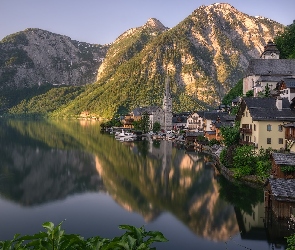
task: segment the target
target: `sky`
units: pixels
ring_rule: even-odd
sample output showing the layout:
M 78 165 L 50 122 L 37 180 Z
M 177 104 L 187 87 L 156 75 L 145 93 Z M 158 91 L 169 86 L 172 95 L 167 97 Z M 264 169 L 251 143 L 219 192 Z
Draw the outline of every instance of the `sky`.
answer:
M 209 5 L 220 1 L 208 0 L 0 0 L 0 40 L 10 34 L 30 28 L 40 28 L 55 33 L 68 36 L 74 40 L 97 44 L 105 44 L 113 42 L 116 38 L 128 29 L 138 27 L 144 25 L 149 18 L 155 18 L 161 21 L 167 27 L 172 28 L 188 16 L 196 9 L 202 5 Z M 227 2 L 240 11 L 252 16 L 261 16 L 266 17 L 285 25 L 292 24 L 295 17 L 295 0 L 229 0 L 220 2 Z

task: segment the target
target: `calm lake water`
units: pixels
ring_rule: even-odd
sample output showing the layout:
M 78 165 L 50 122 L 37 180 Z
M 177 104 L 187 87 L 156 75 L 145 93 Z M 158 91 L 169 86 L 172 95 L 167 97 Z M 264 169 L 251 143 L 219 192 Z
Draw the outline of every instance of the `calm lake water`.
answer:
M 97 235 L 110 238 L 121 235 L 125 232 L 117 228 L 120 224 L 128 224 L 139 227 L 144 225 L 147 230 L 161 231 L 170 242 L 156 244 L 157 249 L 279 249 L 285 249 L 277 243 L 277 232 L 264 229 L 264 219 L 263 191 L 231 183 L 225 180 L 211 164 L 210 155 L 194 152 L 187 152 L 167 141 L 155 142 L 142 141 L 136 142 L 117 142 L 112 135 L 100 133 L 99 122 L 81 121 L 18 121 L 1 119 L 0 125 L 0 240 L 11 239 L 16 232 L 23 235 L 36 233 L 42 230 L 42 222 L 51 221 L 57 224 L 66 219 L 63 226 L 67 233 L 80 234 L 86 238 Z

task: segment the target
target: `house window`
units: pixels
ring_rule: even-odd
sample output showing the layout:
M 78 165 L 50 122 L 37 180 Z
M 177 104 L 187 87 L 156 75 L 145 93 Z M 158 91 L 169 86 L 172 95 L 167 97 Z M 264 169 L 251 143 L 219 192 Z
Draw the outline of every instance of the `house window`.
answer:
M 278 141 L 279 144 L 283 144 L 283 138 L 279 138 Z
M 254 136 L 254 142 L 256 142 L 256 136 Z
M 254 124 L 254 131 L 256 131 L 256 124 Z
M 267 138 L 267 144 L 271 144 L 271 138 Z
M 267 131 L 271 131 L 271 127 L 272 127 L 269 123 L 267 126 Z
M 246 110 L 246 117 L 248 117 L 248 112 Z
M 283 131 L 283 125 L 278 125 L 278 131 L 281 132 Z

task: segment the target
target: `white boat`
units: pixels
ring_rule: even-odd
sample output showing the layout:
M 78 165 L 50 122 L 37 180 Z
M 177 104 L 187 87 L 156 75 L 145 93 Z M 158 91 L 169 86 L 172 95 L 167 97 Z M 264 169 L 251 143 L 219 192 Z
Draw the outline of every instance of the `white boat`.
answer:
M 121 133 L 117 133 L 115 136 L 115 137 L 120 138 L 126 138 L 124 139 L 129 138 L 134 138 L 134 140 L 137 136 L 136 134 L 129 132 L 125 132 L 122 128 L 122 132 Z

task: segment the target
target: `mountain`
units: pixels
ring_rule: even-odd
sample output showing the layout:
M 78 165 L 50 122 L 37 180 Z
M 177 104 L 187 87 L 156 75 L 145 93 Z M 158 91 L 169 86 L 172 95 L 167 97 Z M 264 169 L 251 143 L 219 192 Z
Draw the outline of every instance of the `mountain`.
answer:
M 55 34 L 44 30 L 31 28 L 8 36 L 0 40 L 0 51 L 1 55 L 0 62 L 0 88 L 20 88 L 44 85 L 48 84 L 53 85 L 82 85 L 94 82 L 96 77 L 96 72 L 106 54 L 108 45 L 98 45 L 75 41 L 66 36 Z
M 174 111 L 187 111 L 207 108 L 205 104 L 214 106 L 219 103 L 222 98 L 244 75 L 250 59 L 259 57 L 266 43 L 274 38 L 278 32 L 282 30 L 284 26 L 274 21 L 260 17 L 253 17 L 243 13 L 228 4 L 214 4 L 207 6 L 202 6 L 176 26 L 170 29 L 164 29 L 162 24 L 155 27 L 162 27 L 157 33 L 147 24 L 139 28 L 131 29 L 123 34 L 110 46 L 106 58 L 98 70 L 97 83 L 89 86 L 89 90 L 82 94 L 79 100 L 72 103 L 72 107 L 68 106 L 64 113 L 73 113 L 73 107 L 79 106 L 103 117 L 108 117 L 124 108 L 129 110 L 137 106 L 160 105 L 163 97 L 165 76 L 170 78 Z
M 104 60 L 98 68 L 95 84 L 88 84 L 79 96 L 62 107 L 57 112 L 53 112 L 53 116 L 60 116 L 77 115 L 86 110 L 97 116 L 108 118 L 124 110 L 130 110 L 137 106 L 156 105 L 161 105 L 164 91 L 165 78 L 169 77 L 173 101 L 173 112 L 205 109 L 219 104 L 222 98 L 244 75 L 250 59 L 259 57 L 265 45 L 269 40 L 273 40 L 277 33 L 284 30 L 284 26 L 272 20 L 261 17 L 253 17 L 239 11 L 229 4 L 222 3 L 205 6 L 201 6 L 176 26 L 168 29 L 157 19 L 151 18 L 143 26 L 130 29 L 118 37 L 109 47 Z
M 259 17 L 252 17 L 237 10 L 229 4 L 215 4 L 207 6 L 202 6 L 193 12 L 190 16 L 173 28 L 166 31 L 159 35 L 152 41 L 142 49 L 136 58 L 129 59 L 127 62 L 123 60 L 116 64 L 108 64 L 113 68 L 124 63 L 127 67 L 136 61 L 141 64 L 141 70 L 133 73 L 139 74 L 140 85 L 143 86 L 150 81 L 155 81 L 155 76 L 164 74 L 167 68 L 172 76 L 172 81 L 175 85 L 174 93 L 180 92 L 181 88 L 185 88 L 185 94 L 195 97 L 212 105 L 218 103 L 221 97 L 231 89 L 238 80 L 242 78 L 247 67 L 250 59 L 259 57 L 266 43 L 274 38 L 278 31 L 282 30 L 283 26 L 277 22 Z M 112 60 L 113 56 L 118 54 L 114 51 L 109 50 L 106 61 Z M 99 72 L 102 71 L 108 75 L 108 66 L 103 63 L 100 68 Z M 123 79 L 121 77 L 121 81 L 127 80 L 128 76 Z M 119 42 L 124 43 L 123 38 Z

